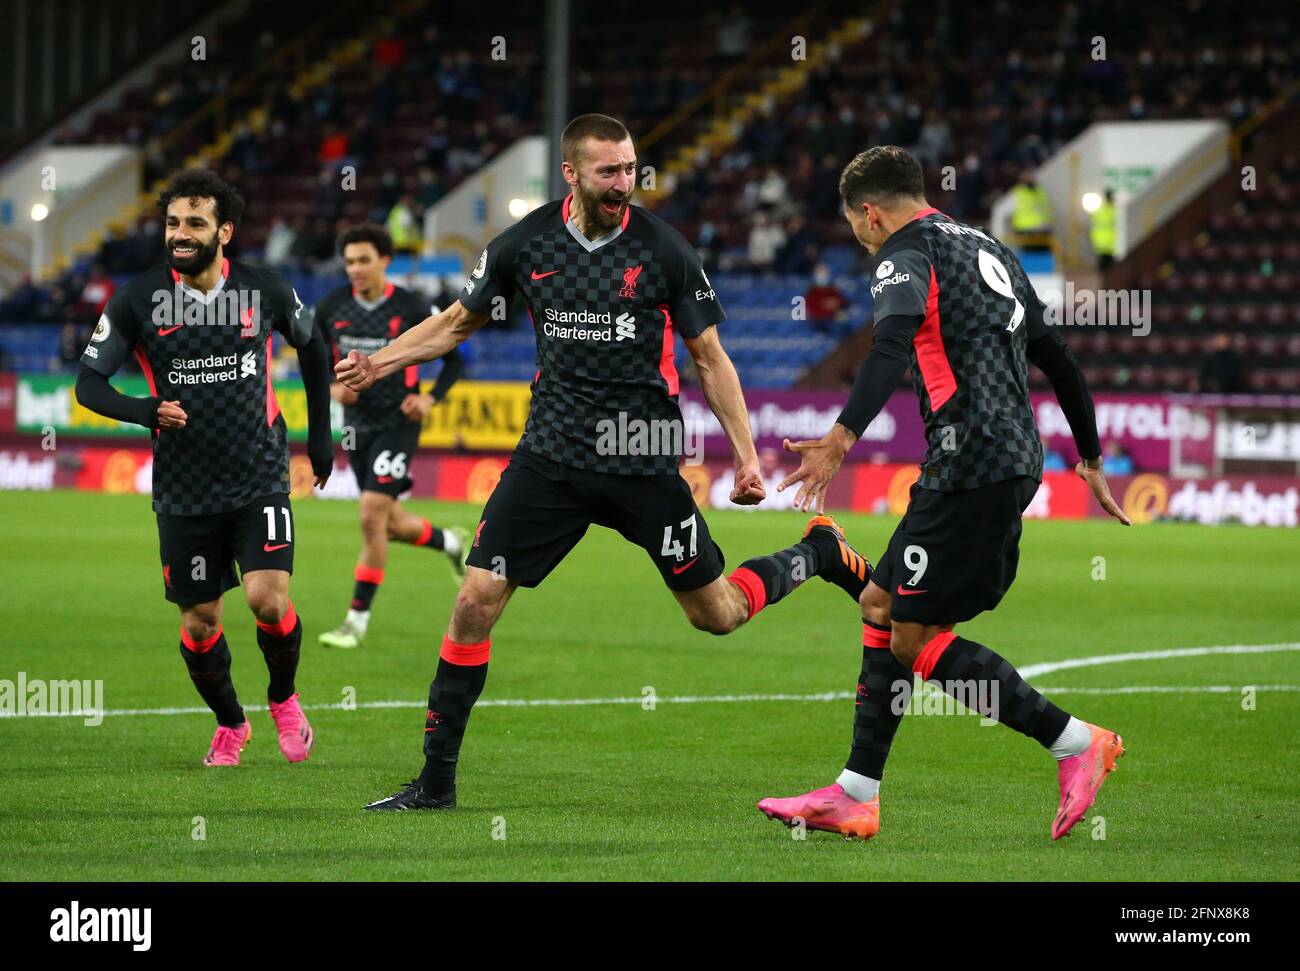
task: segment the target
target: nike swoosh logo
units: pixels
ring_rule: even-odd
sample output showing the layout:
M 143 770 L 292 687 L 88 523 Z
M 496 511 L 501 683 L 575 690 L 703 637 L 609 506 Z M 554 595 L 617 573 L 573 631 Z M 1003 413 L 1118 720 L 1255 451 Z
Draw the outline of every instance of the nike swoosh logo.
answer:
M 158 336 L 166 336 L 180 329 L 181 325 L 176 325 L 169 328 L 160 328 L 157 332 Z
M 272 546 L 274 545 L 268 544 L 264 544 L 264 552 L 273 552 L 286 548 L 291 544 L 287 543 Z
M 928 592 L 927 590 L 905 590 L 901 584 L 897 588 L 897 594 L 905 596 L 910 595 L 922 594 Z
M 691 567 L 699 558 L 698 556 L 680 567 L 674 567 L 672 570 L 673 574 L 680 574 Z
M 558 269 L 539 274 L 536 270 L 532 271 L 531 277 L 533 281 L 539 280 L 559 272 L 561 271 Z

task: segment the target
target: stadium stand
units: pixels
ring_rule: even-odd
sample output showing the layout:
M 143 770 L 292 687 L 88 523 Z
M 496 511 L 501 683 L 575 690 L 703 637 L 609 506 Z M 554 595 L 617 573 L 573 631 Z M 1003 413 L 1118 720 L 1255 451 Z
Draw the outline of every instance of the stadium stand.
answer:
M 1265 0 L 1234 5 L 1157 3 L 1125 10 L 1123 37 L 1102 28 L 1116 22 L 1117 4 L 1102 0 L 1046 6 L 999 4 L 978 11 L 953 0 L 878 5 L 869 31 L 860 4 L 822 2 L 805 11 L 738 4 L 703 16 L 700 30 L 684 36 L 679 26 L 699 5 L 673 0 L 651 8 L 620 0 L 611 6 L 576 2 L 572 113 L 597 109 L 622 116 L 640 139 L 640 153 L 672 177 L 645 198 L 699 246 L 731 316 L 725 334 L 746 385 L 758 387 L 847 379 L 866 345 L 840 343 L 870 317 L 871 299 L 860 282 L 869 263 L 840 218 L 836 182 L 843 162 L 867 143 L 892 142 L 909 146 L 926 164 L 933 203 L 956 217 L 980 224 L 998 193 L 1092 122 L 1114 118 L 1214 117 L 1240 124 L 1294 82 L 1298 39 L 1279 29 L 1284 14 Z M 225 58 L 220 79 L 197 91 L 181 84 L 187 66 L 175 64 L 68 141 L 129 142 L 145 149 L 149 182 L 202 156 L 253 200 L 234 252 L 289 269 L 309 304 L 338 279 L 332 244 L 340 224 L 385 218 L 404 196 L 419 212 L 517 138 L 540 129 L 540 13 L 513 26 L 509 59 L 497 65 L 474 53 L 481 40 L 470 3 L 443 4 L 435 24 L 421 2 L 401 4 L 383 20 L 364 16 L 364 3 L 331 5 L 308 35 L 286 44 L 296 11 L 261 5 L 224 29 L 223 36 L 257 35 L 256 44 L 211 44 Z M 1139 282 L 1153 291 L 1154 333 L 1138 347 L 1102 330 L 1070 335 L 1096 387 L 1181 391 L 1199 386 L 1202 363 L 1217 332 L 1231 332 L 1250 389 L 1270 392 L 1299 389 L 1300 183 L 1293 154 L 1256 196 L 1210 215 Z M 0 307 L 0 350 L 9 368 L 58 370 L 94 318 L 80 296 L 96 262 L 118 281 L 156 260 L 160 244 L 154 215 L 142 209 L 141 217 L 51 283 L 10 293 Z M 470 376 L 512 380 L 532 377 L 532 337 L 525 320 L 475 337 Z M 820 326 L 792 311 L 821 263 L 845 298 L 839 314 Z M 796 30 L 816 53 L 807 66 L 791 71 L 790 38 Z M 339 191 L 338 167 L 358 163 L 356 192 Z M 1091 59 L 1088 38 L 1106 37 L 1106 60 Z M 956 167 L 957 189 L 944 189 L 942 166 Z M 752 239 L 756 220 L 768 220 L 767 238 Z M 625 43 L 633 21 L 638 42 Z

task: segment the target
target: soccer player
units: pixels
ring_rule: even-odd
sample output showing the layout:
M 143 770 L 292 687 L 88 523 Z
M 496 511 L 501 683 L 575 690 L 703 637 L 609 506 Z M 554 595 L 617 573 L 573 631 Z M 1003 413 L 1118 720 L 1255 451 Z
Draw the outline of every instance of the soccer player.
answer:
M 271 384 L 272 332 L 279 331 L 298 352 L 308 405 L 310 459 L 317 486 L 325 484 L 334 462 L 329 427 L 329 359 L 291 285 L 276 273 L 229 260 L 223 255 L 243 212 L 243 198 L 211 172 L 196 170 L 177 175 L 159 197 L 168 260 L 128 282 L 112 296 L 83 354 L 76 389 L 78 401 L 93 412 L 153 429 L 153 507 L 156 511 L 165 597 L 180 607 L 180 651 L 194 686 L 216 716 L 217 728 L 203 762 L 205 766 L 236 766 L 252 731 L 230 678 L 231 655 L 222 626 L 223 593 L 242 582 L 269 674 L 268 700 L 283 755 L 293 763 L 308 759 L 314 736 L 294 685 L 303 627 L 288 593 L 294 546 L 286 427 Z M 134 354 L 150 387 L 150 398 L 135 398 L 116 391 L 107 380 Z
M 813 517 L 798 544 L 768 556 L 751 559 L 725 578 L 723 557 L 677 468 L 685 433 L 677 400 L 679 385 L 673 335 L 680 332 L 695 363 L 703 391 L 732 445 L 736 470 L 730 499 L 741 506 L 757 503 L 765 494 L 739 380 L 714 327 L 726 317 L 694 251 L 681 235 L 645 209 L 629 205 L 637 174 L 635 149 L 624 125 L 604 115 L 582 115 L 566 126 L 561 142 L 564 176 L 572 191 L 565 199 L 541 206 L 488 244 L 455 303 L 370 357 L 355 350 L 336 365 L 337 377 L 356 392 L 412 364 L 442 356 L 504 307 L 513 293 L 520 293 L 534 322 L 540 367 L 532 385 L 532 404 L 523 436 L 482 513 L 430 692 L 424 734 L 425 769 L 394 796 L 368 805 L 373 811 L 454 808 L 456 763 L 470 712 L 485 683 L 492 628 L 517 586 L 536 587 L 595 524 L 607 526 L 646 550 L 693 626 L 719 635 L 730 632 L 816 574 L 859 598 L 869 567 L 828 517 Z
M 442 529 L 403 508 L 398 497 L 413 487 L 410 471 L 417 448 L 423 419 L 445 396 L 464 369 L 460 352 L 454 349 L 444 356 L 442 369 L 430 393 L 420 394 L 417 366 L 392 373 L 360 397 L 337 381 L 331 385 L 331 396 L 345 406 L 345 424 L 355 436 L 349 457 L 360 491 L 361 552 L 354 572 L 355 587 L 349 611 L 339 628 L 319 635 L 322 646 L 356 649 L 366 635 L 373 599 L 384 578 L 390 540 L 441 551 L 449 558 L 454 576 L 463 578 L 468 547 L 466 532 L 461 528 Z M 359 225 L 342 234 L 339 245 L 350 283 L 327 294 L 315 308 L 316 331 L 332 352 L 334 363 L 354 349 L 371 354 L 430 315 L 429 303 L 411 291 L 388 282 L 386 275 L 393 253 L 392 237 L 378 225 Z
M 851 755 L 836 784 L 791 798 L 762 800 L 757 807 L 772 818 L 867 839 L 879 830 L 879 782 L 905 706 L 893 704 L 897 692 L 911 690 L 914 672 L 968 704 L 970 685 L 987 685 L 985 715 L 1037 741 L 1058 760 L 1060 803 L 1050 831 L 1057 840 L 1082 818 L 1123 749 L 1121 736 L 1072 716 L 1031 688 L 1011 664 L 990 648 L 955 634 L 953 627 L 997 605 L 1016 576 L 1022 515 L 1041 481 L 1042 450 L 1028 395 L 1027 359 L 1045 371 L 1067 418 L 1082 460 L 1076 469 L 1106 512 L 1128 525 L 1106 484 L 1091 399 L 1078 366 L 1062 339 L 1044 323 L 1042 305 L 1013 251 L 978 229 L 955 222 L 926 203 L 921 166 L 902 148 L 883 145 L 860 154 L 846 166 L 839 181 L 844 211 L 858 241 L 878 259 L 872 288 L 875 323 L 874 340 L 838 421 L 823 439 L 789 445 L 803 460 L 779 489 L 801 482 L 795 505 L 818 508 L 844 457 L 888 399 L 910 363 L 929 445 L 908 507 L 863 593 L 864 645 Z

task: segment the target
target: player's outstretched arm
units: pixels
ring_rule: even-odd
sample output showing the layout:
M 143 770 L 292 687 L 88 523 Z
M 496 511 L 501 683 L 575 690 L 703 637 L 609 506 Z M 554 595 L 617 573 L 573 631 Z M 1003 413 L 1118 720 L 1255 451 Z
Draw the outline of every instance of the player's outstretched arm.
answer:
M 324 487 L 333 470 L 333 445 L 330 424 L 331 377 L 328 351 L 318 332 L 314 332 L 307 344 L 297 349 L 298 358 L 307 401 L 308 421 L 308 455 L 312 465 L 316 487 Z
M 78 402 L 87 409 L 103 416 L 151 428 L 172 429 L 185 427 L 187 416 L 177 401 L 163 401 L 154 397 L 140 398 L 123 394 L 111 386 L 107 377 L 83 364 L 79 372 L 75 388 L 75 394 Z
M 479 329 L 488 319 L 488 315 L 471 312 L 457 300 L 441 313 L 431 316 L 402 334 L 389 344 L 371 356 L 353 350 L 335 365 L 336 378 L 353 391 L 363 392 L 376 381 L 406 367 L 443 357 Z
M 733 364 L 722 345 L 715 327 L 708 327 L 697 337 L 685 339 L 685 343 L 694 361 L 704 395 L 711 409 L 718 419 L 732 447 L 736 472 L 735 483 L 730 499 L 737 505 L 755 505 L 766 497 L 741 385 Z
M 912 315 L 892 315 L 877 322 L 870 350 L 855 378 L 849 399 L 832 429 L 822 439 L 783 443 L 786 450 L 801 456 L 801 466 L 778 486 L 778 491 L 800 482 L 794 505 L 797 509 L 824 511 L 826 493 L 844 458 L 885 404 L 903 376 L 909 360 L 909 348 L 924 317 Z
M 1048 378 L 1058 402 L 1069 424 L 1081 460 L 1075 470 L 1087 484 L 1098 502 L 1107 513 L 1124 525 L 1131 525 L 1131 521 L 1112 497 L 1102 469 L 1102 457 L 1093 404 L 1082 370 L 1068 347 L 1055 331 L 1045 330 L 1034 336 L 1031 329 L 1031 338 L 1025 347 L 1028 359 L 1041 369 Z

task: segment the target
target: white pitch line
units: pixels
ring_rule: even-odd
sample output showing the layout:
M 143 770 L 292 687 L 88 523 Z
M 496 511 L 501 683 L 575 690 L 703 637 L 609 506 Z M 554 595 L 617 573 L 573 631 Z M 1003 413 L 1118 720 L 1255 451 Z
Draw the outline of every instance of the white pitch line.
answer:
M 1045 694 L 1127 695 L 1140 694 L 1237 693 L 1247 687 L 1259 692 L 1300 692 L 1300 685 L 1277 685 L 1133 686 L 1098 688 L 1060 686 L 1040 689 Z M 790 701 L 795 702 L 823 702 L 848 700 L 855 697 L 855 693 L 842 691 L 799 695 L 791 694 L 766 694 L 658 697 L 655 703 L 676 704 L 729 703 Z M 484 699 L 476 703 L 475 708 L 492 707 L 564 707 L 642 705 L 646 699 L 642 697 L 611 697 L 583 699 Z M 311 711 L 393 709 L 418 709 L 426 707 L 425 701 L 384 700 L 346 705 L 342 703 L 304 704 L 302 709 Z M 164 716 L 212 713 L 207 707 L 167 707 L 155 708 L 105 710 L 101 716 Z M 73 710 L 65 712 L 41 712 L 19 715 L 9 712 L 0 712 L 0 719 L 49 717 L 58 718 L 82 718 L 98 716 L 100 712 Z M 267 711 L 267 706 L 243 705 L 245 712 Z
M 1026 666 L 1020 672 L 1026 677 L 1058 670 L 1128 661 L 1164 659 L 1217 654 L 1246 654 L 1300 651 L 1300 642 L 1269 645 L 1240 645 L 1149 651 L 1071 659 Z M 1045 694 L 1127 695 L 1138 694 L 1236 693 L 1247 687 L 1260 692 L 1300 692 L 1300 685 L 1128 686 L 1095 688 L 1063 686 L 1039 689 Z M 805 694 L 742 694 L 657 697 L 655 701 L 670 704 L 732 703 L 789 701 L 798 702 L 823 702 L 848 700 L 855 697 L 853 692 L 840 691 Z M 483 699 L 475 707 L 576 707 L 606 705 L 642 705 L 646 699 L 641 696 L 626 697 L 558 699 Z M 427 705 L 422 701 L 384 700 L 346 705 L 342 703 L 303 705 L 305 710 L 419 709 Z M 167 707 L 159 708 L 105 710 L 101 716 L 127 716 L 211 714 L 207 707 Z M 0 718 L 35 717 L 95 717 L 102 713 L 76 710 L 65 712 L 46 712 L 20 715 L 0 710 Z M 244 711 L 266 711 L 267 706 L 247 705 Z
M 1021 676 L 1028 679 L 1056 671 L 1107 664 L 1146 660 L 1157 660 L 1223 654 L 1248 654 L 1293 651 L 1300 651 L 1300 642 L 1264 645 L 1235 645 L 1170 649 L 1084 657 L 1029 665 L 1019 669 Z

